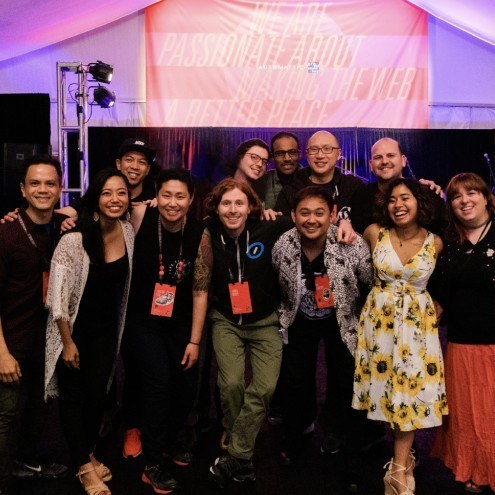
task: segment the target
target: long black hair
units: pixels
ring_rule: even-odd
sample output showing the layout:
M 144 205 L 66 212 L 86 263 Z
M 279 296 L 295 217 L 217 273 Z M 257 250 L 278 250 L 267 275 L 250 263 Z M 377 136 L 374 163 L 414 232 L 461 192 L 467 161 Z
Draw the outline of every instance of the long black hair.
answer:
M 114 168 L 104 168 L 97 173 L 92 180 L 85 194 L 81 197 L 80 208 L 78 212 L 78 217 L 76 230 L 82 233 L 83 241 L 83 246 L 89 257 L 91 262 L 97 264 L 103 264 L 105 260 L 103 238 L 99 220 L 95 220 L 96 214 L 99 214 L 99 200 L 103 189 L 107 181 L 113 177 L 118 177 L 122 178 L 126 186 L 128 193 L 129 205 L 127 211 L 119 218 L 124 219 L 130 214 L 131 206 L 131 201 L 128 182 L 126 177 L 118 170 Z

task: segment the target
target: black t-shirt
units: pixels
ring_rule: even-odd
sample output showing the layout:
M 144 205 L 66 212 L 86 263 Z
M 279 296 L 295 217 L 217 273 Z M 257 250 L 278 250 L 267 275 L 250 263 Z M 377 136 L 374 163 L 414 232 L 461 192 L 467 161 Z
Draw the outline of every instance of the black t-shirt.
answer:
M 302 290 L 300 303 L 298 311 L 305 318 L 309 320 L 316 320 L 328 318 L 333 313 L 333 308 L 328 308 L 320 309 L 317 307 L 314 295 L 315 287 L 315 275 L 323 274 L 326 273 L 326 268 L 324 264 L 324 252 L 322 251 L 314 260 L 309 261 L 304 252 L 301 252 L 301 266 L 302 272 L 301 276 Z
M 195 262 L 204 226 L 192 217 L 188 216 L 183 232 L 170 232 L 161 226 L 162 238 L 162 262 L 165 269 L 163 283 L 176 286 L 176 292 L 173 313 L 171 317 L 152 316 L 150 313 L 155 285 L 159 280 L 158 273 L 159 269 L 158 212 L 157 208 L 147 208 L 141 225 L 135 240 L 133 267 L 133 274 L 128 306 L 128 318 L 143 320 L 161 324 L 185 326 L 190 326 L 192 319 L 192 285 Z M 182 243 L 182 256 L 178 256 L 181 250 Z

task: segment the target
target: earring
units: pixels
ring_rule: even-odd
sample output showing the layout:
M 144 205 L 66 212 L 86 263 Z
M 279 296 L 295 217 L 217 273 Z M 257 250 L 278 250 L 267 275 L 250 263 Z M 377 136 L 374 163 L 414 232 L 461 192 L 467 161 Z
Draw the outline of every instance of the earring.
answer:
M 125 215 L 125 220 L 129 222 L 131 218 L 131 216 L 128 210 Z
M 93 220 L 96 222 L 98 222 L 100 217 L 99 218 L 99 214 L 96 210 L 93 214 Z

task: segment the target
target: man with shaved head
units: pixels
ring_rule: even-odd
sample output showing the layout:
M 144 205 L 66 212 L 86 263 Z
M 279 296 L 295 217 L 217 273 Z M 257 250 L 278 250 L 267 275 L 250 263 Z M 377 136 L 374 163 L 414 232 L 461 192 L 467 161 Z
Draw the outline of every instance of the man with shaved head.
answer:
M 362 234 L 366 227 L 374 222 L 373 215 L 378 194 L 385 191 L 389 183 L 398 178 L 402 177 L 403 170 L 407 164 L 407 159 L 398 141 L 389 137 L 384 137 L 375 142 L 371 149 L 371 158 L 369 162 L 370 168 L 376 177 L 377 181 L 367 184 L 361 194 L 354 196 L 351 207 L 353 228 L 358 232 Z M 435 233 L 439 233 L 444 224 L 445 206 L 440 194 L 442 189 L 432 182 L 421 179 L 420 182 L 430 191 L 435 209 L 434 214 L 434 220 L 432 227 Z
M 330 193 L 337 206 L 337 212 L 340 219 L 350 219 L 350 206 L 351 200 L 355 193 L 363 190 L 364 186 L 363 182 L 355 176 L 344 174 L 336 165 L 342 155 L 340 145 L 336 136 L 326 130 L 321 130 L 314 133 L 307 142 L 306 154 L 309 167 L 299 170 L 296 174 L 292 183 L 285 186 L 279 194 L 275 208 L 276 211 L 282 211 L 284 215 L 288 215 L 293 208 L 296 193 L 304 187 L 311 185 L 321 185 Z

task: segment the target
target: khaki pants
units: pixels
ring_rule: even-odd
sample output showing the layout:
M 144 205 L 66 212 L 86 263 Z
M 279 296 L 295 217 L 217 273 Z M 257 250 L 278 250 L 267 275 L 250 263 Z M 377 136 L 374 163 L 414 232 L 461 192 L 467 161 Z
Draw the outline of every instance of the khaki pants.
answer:
M 211 310 L 209 316 L 212 326 L 212 338 L 218 366 L 218 380 L 225 426 L 230 435 L 229 453 L 238 458 L 248 460 L 252 457 L 256 438 L 269 406 L 279 376 L 282 351 L 282 341 L 278 334 L 279 323 L 275 313 L 253 323 L 238 325 L 230 321 L 216 310 Z M 248 349 L 252 371 L 252 378 L 247 388 L 245 382 L 245 356 Z

